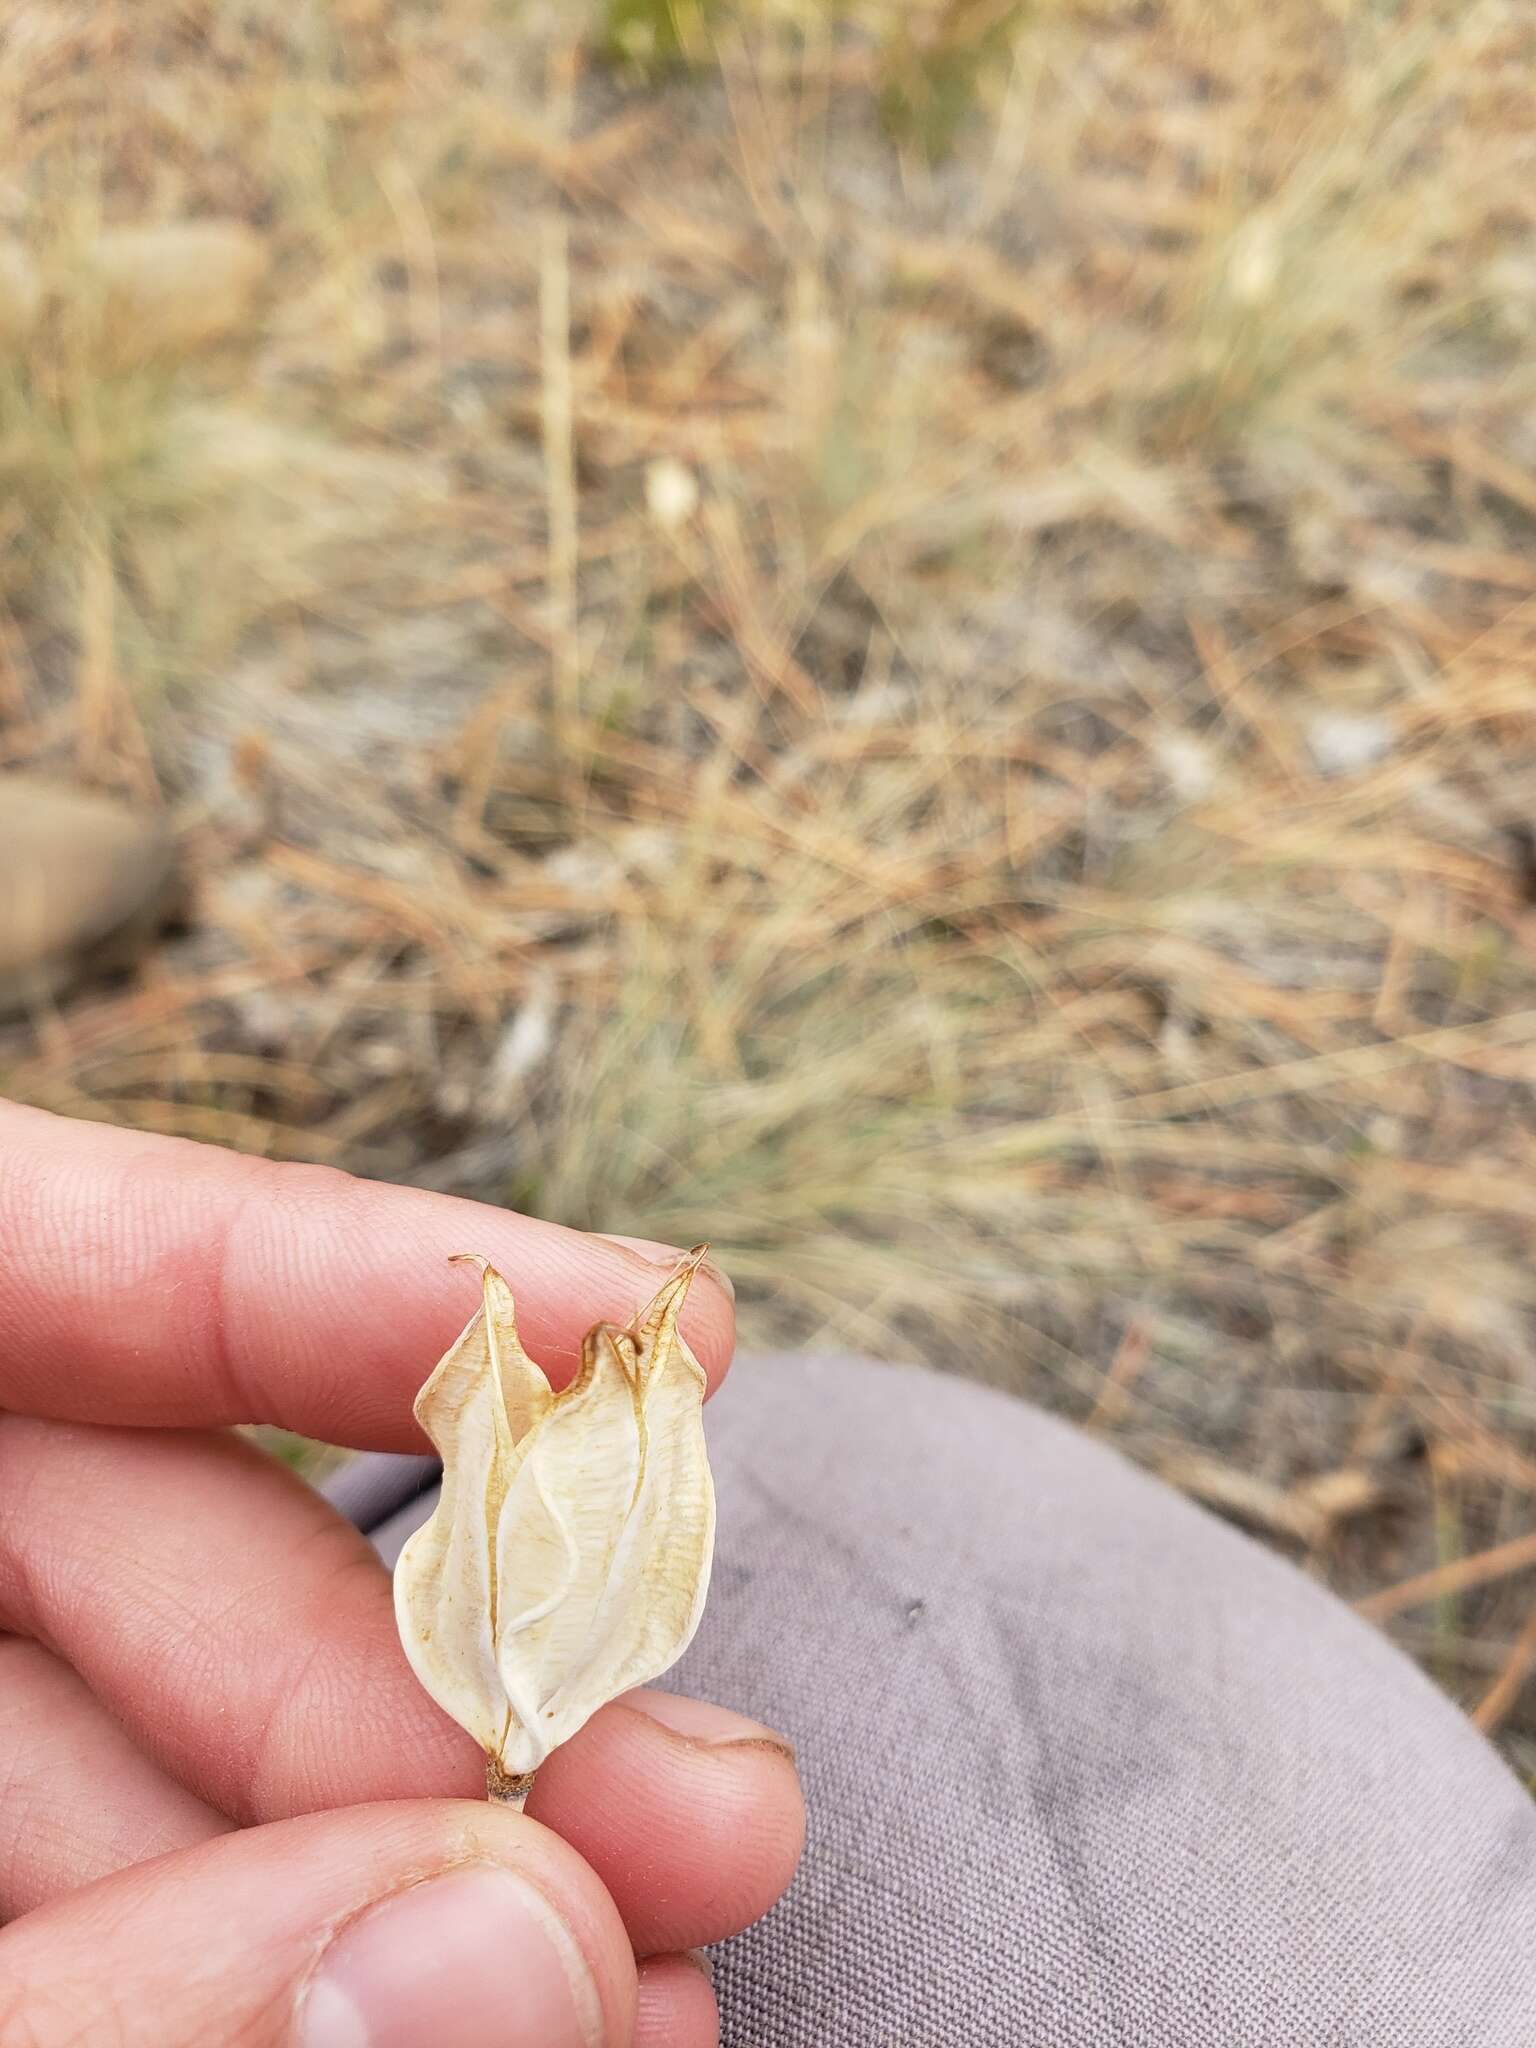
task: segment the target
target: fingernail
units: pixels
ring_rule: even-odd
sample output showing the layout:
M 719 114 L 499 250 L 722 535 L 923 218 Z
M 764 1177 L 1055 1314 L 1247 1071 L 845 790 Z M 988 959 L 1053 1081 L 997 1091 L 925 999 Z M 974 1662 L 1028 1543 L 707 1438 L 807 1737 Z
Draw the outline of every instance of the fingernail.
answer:
M 714 1979 L 714 1967 L 712 1958 L 705 1949 L 695 1948 L 679 1952 L 681 1959 L 697 1969 L 712 1984 Z
M 618 1704 L 639 1712 L 693 1744 L 710 1748 L 750 1744 L 770 1747 L 794 1762 L 794 1746 L 779 1732 L 761 1723 L 718 1705 L 663 1691 L 643 1689 L 622 1695 Z
M 667 1273 L 686 1255 L 683 1251 L 654 1241 L 608 1233 L 596 1233 L 606 1241 L 639 1258 L 647 1266 Z M 733 1303 L 736 1297 L 734 1285 L 727 1272 L 711 1257 L 707 1257 L 700 1263 L 699 1272 L 709 1278 Z
M 336 1937 L 302 1997 L 296 2036 L 302 2048 L 418 2048 L 422 2042 L 452 2043 L 454 2048 L 601 2048 L 603 2025 L 600 1993 L 573 1937 L 541 1894 L 502 1866 L 472 1866 L 423 1882 L 369 1909 Z

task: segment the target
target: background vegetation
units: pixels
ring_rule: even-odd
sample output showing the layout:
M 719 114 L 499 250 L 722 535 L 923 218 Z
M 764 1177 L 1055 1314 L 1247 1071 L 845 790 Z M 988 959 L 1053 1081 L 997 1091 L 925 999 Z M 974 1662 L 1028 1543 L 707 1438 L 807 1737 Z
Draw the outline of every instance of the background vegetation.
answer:
M 0 765 L 56 768 L 174 808 L 199 888 L 191 925 L 126 984 L 33 1017 L 0 1037 L 0 1087 L 50 1107 L 515 1203 L 578 1225 L 713 1242 L 739 1284 L 746 1338 L 924 1358 L 1019 1389 L 1102 1432 L 1360 1597 L 1535 1772 L 1536 1214 L 1536 552 L 1536 30 L 1528 8 L 1463 0 L 1179 0 L 818 6 L 619 0 L 584 10 L 473 0 L 12 0 L 0 45 Z

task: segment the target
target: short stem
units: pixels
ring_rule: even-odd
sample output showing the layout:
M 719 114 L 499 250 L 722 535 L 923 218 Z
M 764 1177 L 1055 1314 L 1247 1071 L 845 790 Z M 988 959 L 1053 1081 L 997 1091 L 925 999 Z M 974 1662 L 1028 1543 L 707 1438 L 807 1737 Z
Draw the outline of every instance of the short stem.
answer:
M 522 1811 L 533 1783 L 534 1772 L 517 1774 L 509 1773 L 495 1756 L 487 1754 L 486 1767 L 486 1787 L 488 1800 L 493 1803 L 508 1806 L 517 1811 Z

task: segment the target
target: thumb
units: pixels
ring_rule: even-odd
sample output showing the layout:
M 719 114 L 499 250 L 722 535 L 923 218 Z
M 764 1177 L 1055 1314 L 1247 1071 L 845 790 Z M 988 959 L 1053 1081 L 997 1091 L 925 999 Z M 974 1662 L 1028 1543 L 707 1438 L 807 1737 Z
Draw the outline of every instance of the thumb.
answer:
M 0 2041 L 24 2040 L 32 2048 L 191 2048 L 238 2040 L 243 2048 L 408 2048 L 424 2042 L 483 2048 L 626 2048 L 634 2021 L 637 1982 L 632 1952 L 616 1909 L 589 1867 L 557 1837 L 522 1815 L 470 1802 L 424 1801 L 356 1807 L 236 1832 L 116 1874 L 19 1919 L 0 1932 Z

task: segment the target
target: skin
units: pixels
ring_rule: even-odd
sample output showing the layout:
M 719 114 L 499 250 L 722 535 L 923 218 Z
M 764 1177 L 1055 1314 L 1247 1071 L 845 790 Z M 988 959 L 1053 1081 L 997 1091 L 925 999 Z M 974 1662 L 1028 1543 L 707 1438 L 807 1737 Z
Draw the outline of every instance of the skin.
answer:
M 669 1249 L 586 1236 L 477 1205 L 0 1106 L 0 1923 L 0 2035 L 42 2048 L 64 2041 L 164 2048 L 225 2036 L 251 2048 L 292 2041 L 295 1999 L 328 1936 L 391 1891 L 473 1856 L 501 1859 L 531 1879 L 574 1932 L 601 1989 L 606 2041 L 706 2048 L 717 2039 L 708 1977 L 681 1953 L 736 1931 L 765 1911 L 789 1881 L 802 1841 L 802 1812 L 792 1759 L 770 1734 L 633 1694 L 605 1709 L 541 1772 L 526 1817 L 485 1807 L 481 1753 L 420 1691 L 397 1644 L 387 1575 L 363 1539 L 293 1477 L 222 1427 L 260 1420 L 357 1447 L 421 1449 L 410 1400 L 473 1306 L 450 1252 L 481 1251 L 510 1278 L 530 1351 L 563 1383 L 594 1320 L 623 1318 L 654 1286 Z M 683 1327 L 713 1386 L 727 1369 L 733 1335 L 730 1301 L 705 1273 L 691 1295 Z M 167 1962 L 195 1946 L 198 1971 Z

